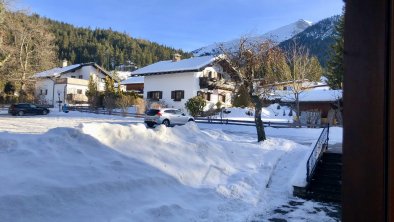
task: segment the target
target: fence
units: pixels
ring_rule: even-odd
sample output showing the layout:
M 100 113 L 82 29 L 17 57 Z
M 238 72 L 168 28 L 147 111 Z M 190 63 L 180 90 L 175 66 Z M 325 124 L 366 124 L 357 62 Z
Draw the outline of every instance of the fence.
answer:
M 307 171 L 307 179 L 308 185 L 314 173 L 316 168 L 316 166 L 322 155 L 324 151 L 328 148 L 329 132 L 329 125 L 327 125 L 322 131 L 309 157 L 306 165 Z
M 217 124 L 239 125 L 246 126 L 255 126 L 255 122 L 253 121 L 242 120 L 222 119 L 209 118 L 209 117 L 204 118 L 198 117 L 200 118 L 195 118 L 195 121 L 200 123 Z M 264 126 L 268 127 L 283 128 L 304 127 L 316 128 L 320 128 L 325 127 L 325 125 L 317 124 L 304 124 L 296 123 L 276 122 L 264 122 Z
M 82 112 L 94 113 L 97 114 L 112 115 L 129 117 L 142 118 L 144 117 L 144 114 L 141 114 L 125 112 L 113 111 L 111 112 L 103 108 L 92 109 L 88 106 L 70 106 L 68 110 L 74 110 Z M 219 118 L 201 117 L 196 117 L 194 121 L 198 123 L 213 124 L 235 125 L 246 126 L 256 126 L 254 121 L 243 120 L 223 119 L 225 118 L 217 119 Z M 313 124 L 288 123 L 284 122 L 264 122 L 264 127 L 287 128 L 301 127 L 318 128 L 322 128 L 327 125 Z

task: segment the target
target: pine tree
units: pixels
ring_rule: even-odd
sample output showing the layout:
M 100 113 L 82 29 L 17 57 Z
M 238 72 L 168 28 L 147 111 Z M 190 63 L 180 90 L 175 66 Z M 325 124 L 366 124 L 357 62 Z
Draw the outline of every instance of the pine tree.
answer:
M 328 62 L 327 67 L 327 71 L 326 76 L 328 80 L 328 85 L 333 89 L 342 89 L 343 85 L 344 69 L 344 61 L 343 63 L 344 55 L 344 30 L 345 20 L 344 16 L 345 8 L 343 10 L 343 14 L 340 19 L 336 27 L 335 39 L 335 43 L 332 45 L 332 49 L 330 53 L 330 59 Z

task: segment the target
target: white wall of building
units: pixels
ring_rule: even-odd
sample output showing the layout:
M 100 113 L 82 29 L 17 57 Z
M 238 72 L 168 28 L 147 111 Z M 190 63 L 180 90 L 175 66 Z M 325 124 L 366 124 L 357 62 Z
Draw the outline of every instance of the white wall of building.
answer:
M 82 85 L 66 84 L 54 84 L 55 77 L 52 81 L 52 79 L 48 78 L 38 78 L 35 85 L 36 91 L 36 95 L 39 96 L 42 103 L 57 106 L 56 101 L 58 101 L 59 99 L 58 93 L 60 93 L 60 99 L 64 103 L 67 98 L 67 94 L 78 94 L 78 90 L 82 90 L 82 94 L 86 95 L 85 94 L 89 86 Z M 59 78 L 74 78 L 88 80 L 90 79 L 90 75 L 93 75 L 95 80 L 98 84 L 98 91 L 104 91 L 105 87 L 104 79 L 106 75 L 102 73 L 92 65 L 90 66 L 85 66 L 73 72 L 62 74 Z
M 162 101 L 169 107 L 177 108 L 186 111 L 185 106 L 185 102 L 190 98 L 196 96 L 199 89 L 199 78 L 198 80 L 199 73 L 193 72 L 187 72 L 183 73 L 179 73 L 160 75 L 145 76 L 144 83 L 144 99 L 146 99 L 149 91 L 163 91 L 162 97 Z M 180 101 L 174 101 L 171 97 L 171 91 L 175 90 L 184 90 L 184 98 Z
M 199 91 L 211 92 L 211 99 L 207 103 L 206 109 L 212 108 L 216 108 L 215 106 L 219 99 L 219 94 L 223 94 L 226 96 L 224 104 L 222 101 L 222 107 L 231 107 L 231 100 L 232 92 L 218 89 L 214 90 L 201 90 L 199 83 L 199 77 L 202 77 L 206 75 L 210 72 L 221 72 L 221 67 L 206 67 L 203 71 L 197 72 L 191 72 L 157 75 L 145 76 L 144 83 L 144 99 L 147 99 L 147 93 L 151 91 L 162 91 L 162 98 L 160 101 L 164 102 L 168 107 L 182 109 L 180 110 L 186 111 L 185 104 L 187 100 L 197 95 L 198 90 Z M 176 90 L 184 90 L 184 98 L 180 101 L 174 101 L 171 97 L 171 92 Z
M 36 95 L 40 97 L 41 103 L 46 104 L 53 104 L 54 82 L 52 79 L 48 79 L 47 78 L 43 79 L 37 79 L 36 84 L 35 82 Z

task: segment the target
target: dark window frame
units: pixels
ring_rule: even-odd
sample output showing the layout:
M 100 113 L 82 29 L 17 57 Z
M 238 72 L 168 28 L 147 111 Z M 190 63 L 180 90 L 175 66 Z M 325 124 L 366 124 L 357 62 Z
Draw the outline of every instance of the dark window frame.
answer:
M 184 99 L 184 90 L 173 90 L 175 91 L 171 91 L 171 99 L 173 99 L 175 101 L 182 101 L 180 100 Z
M 162 99 L 163 93 L 162 91 L 148 91 L 147 94 L 147 99 L 158 101 L 158 100 Z

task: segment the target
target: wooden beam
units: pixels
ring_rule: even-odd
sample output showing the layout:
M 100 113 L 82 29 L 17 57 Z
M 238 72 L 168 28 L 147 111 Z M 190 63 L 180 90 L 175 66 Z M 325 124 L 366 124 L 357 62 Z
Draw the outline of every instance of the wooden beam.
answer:
M 386 221 L 387 217 L 387 146 L 388 104 L 388 70 L 388 28 L 390 29 L 388 7 L 390 0 L 346 0 L 345 33 L 345 65 L 344 88 L 344 117 L 343 180 L 342 194 L 343 202 L 343 221 Z
M 387 210 L 388 214 L 387 217 L 387 221 L 394 221 L 394 135 L 393 137 L 394 131 L 394 27 L 393 29 L 394 21 L 394 4 L 391 0 L 388 7 L 390 15 L 390 21 L 388 25 L 389 30 L 390 34 L 389 45 L 388 50 L 389 48 L 389 85 L 389 124 L 388 131 L 389 129 L 388 136 L 389 136 L 388 141 L 388 149 L 387 154 L 388 156 L 387 161 L 388 165 L 387 178 L 388 182 L 387 187 Z

